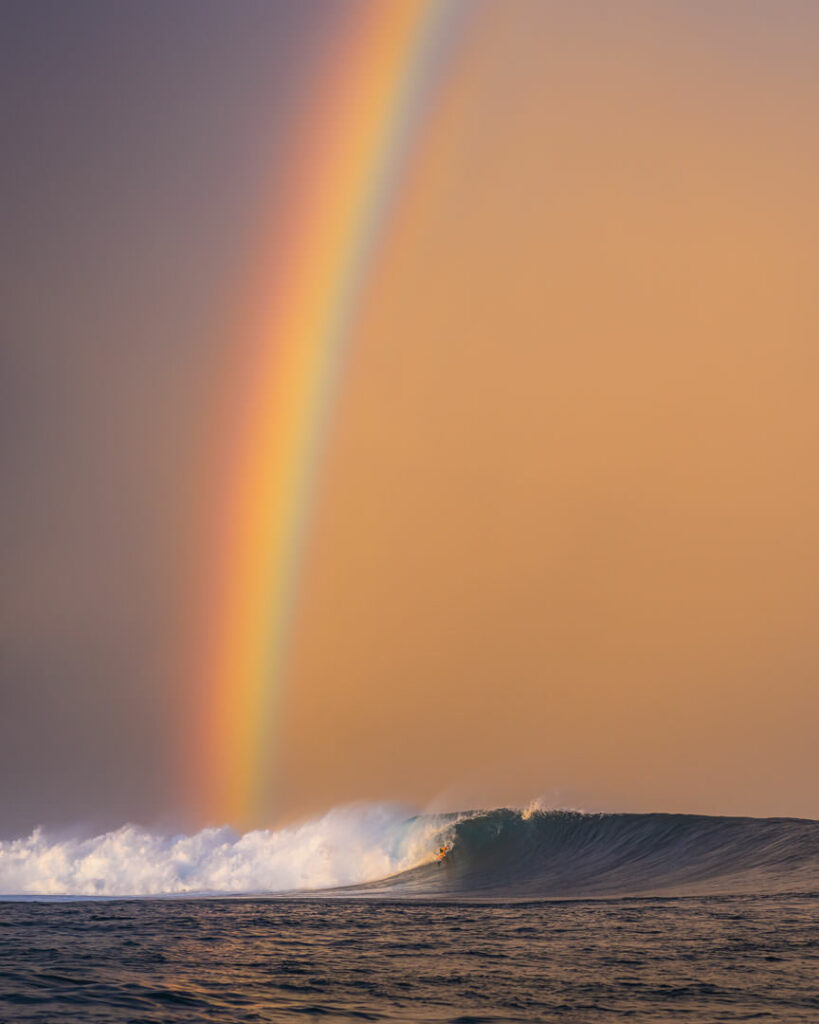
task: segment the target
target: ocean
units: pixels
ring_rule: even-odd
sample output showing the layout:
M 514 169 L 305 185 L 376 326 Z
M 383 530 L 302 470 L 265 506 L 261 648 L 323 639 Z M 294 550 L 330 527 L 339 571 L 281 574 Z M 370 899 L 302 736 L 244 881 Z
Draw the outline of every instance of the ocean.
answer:
M 389 876 L 329 889 L 276 895 L 180 894 L 130 899 L 32 893 L 0 902 L 0 1020 L 12 1022 L 381 1021 L 477 1022 L 482 1021 L 819 1021 L 819 822 L 790 819 L 723 818 L 677 815 L 592 815 L 504 810 L 434 818 L 450 849 L 440 864 L 432 859 Z M 0 843 L 0 882 L 7 878 L 11 847 Z M 428 818 L 404 822 L 415 835 Z

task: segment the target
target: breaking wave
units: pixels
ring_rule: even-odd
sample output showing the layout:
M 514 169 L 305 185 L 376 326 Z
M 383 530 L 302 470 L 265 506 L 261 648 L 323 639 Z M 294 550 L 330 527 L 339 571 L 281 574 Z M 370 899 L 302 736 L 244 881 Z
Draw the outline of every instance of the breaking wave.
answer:
M 407 896 L 507 899 L 584 898 L 635 895 L 685 895 L 723 893 L 819 892 L 819 821 L 798 819 L 763 819 L 673 814 L 588 814 L 570 811 L 545 811 L 531 807 L 523 812 L 506 809 L 462 815 L 451 823 L 448 838 L 452 848 L 442 862 L 420 867 L 371 887 L 369 891 Z
M 0 843 L 0 894 L 24 896 L 133 896 L 197 894 L 293 894 L 400 899 L 498 899 L 502 900 L 727 893 L 819 892 L 819 822 L 801 819 L 762 819 L 670 814 L 595 814 L 527 808 L 409 817 L 397 807 L 379 806 L 338 808 L 317 820 L 277 831 L 259 830 L 240 835 L 227 828 L 207 829 L 193 835 L 164 836 L 132 825 L 89 839 L 50 839 L 39 829 L 27 838 Z M 442 861 L 435 860 L 441 846 L 448 848 Z
M 0 843 L 0 895 L 138 896 L 195 893 L 265 893 L 321 889 L 358 884 L 408 870 L 429 858 L 437 827 L 431 819 L 408 819 L 405 811 L 390 806 L 340 807 L 315 820 L 283 830 L 258 830 L 239 835 L 230 828 L 208 828 L 192 835 L 164 835 L 131 825 L 87 839 L 54 839 L 38 829 L 27 837 Z

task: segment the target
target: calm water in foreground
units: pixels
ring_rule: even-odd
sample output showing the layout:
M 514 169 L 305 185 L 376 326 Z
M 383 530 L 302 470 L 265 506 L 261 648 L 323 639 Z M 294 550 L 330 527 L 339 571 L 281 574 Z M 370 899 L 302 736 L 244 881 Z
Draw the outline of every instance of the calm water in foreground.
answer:
M 742 895 L 511 904 L 430 903 L 324 899 L 158 900 L 0 903 L 0 1020 L 59 1022 L 337 1021 L 358 1020 L 462 1022 L 499 1021 L 819 1021 L 819 898 L 815 895 Z

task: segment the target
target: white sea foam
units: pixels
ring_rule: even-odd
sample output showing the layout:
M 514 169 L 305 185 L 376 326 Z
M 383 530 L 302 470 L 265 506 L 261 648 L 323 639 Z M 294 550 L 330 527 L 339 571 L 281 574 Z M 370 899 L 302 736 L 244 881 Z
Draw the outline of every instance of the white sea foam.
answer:
M 403 871 L 431 860 L 441 835 L 442 822 L 427 818 L 409 819 L 404 811 L 387 804 L 337 808 L 318 819 L 276 831 L 258 830 L 239 835 L 229 828 L 208 828 L 191 835 L 165 835 L 132 825 L 86 839 L 55 839 L 39 828 L 27 837 L 0 843 L 0 895 L 61 895 L 110 896 L 194 893 L 251 893 L 317 889 L 365 883 Z

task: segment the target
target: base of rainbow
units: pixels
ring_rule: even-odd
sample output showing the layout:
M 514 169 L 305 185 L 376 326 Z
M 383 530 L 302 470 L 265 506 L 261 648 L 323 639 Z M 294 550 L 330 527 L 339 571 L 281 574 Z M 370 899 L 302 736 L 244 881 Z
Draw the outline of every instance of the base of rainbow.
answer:
M 209 767 L 201 781 L 208 818 L 244 826 L 259 822 L 269 802 L 275 704 L 283 683 L 302 558 L 329 418 L 366 283 L 414 150 L 423 142 L 423 130 L 468 8 L 464 0 L 373 0 L 357 8 L 311 103 L 306 147 L 298 150 L 278 205 L 282 211 L 271 258 L 262 261 L 271 274 L 260 289 L 243 338 L 233 445 L 219 513 L 216 566 L 202 670 L 205 692 L 201 763 Z

